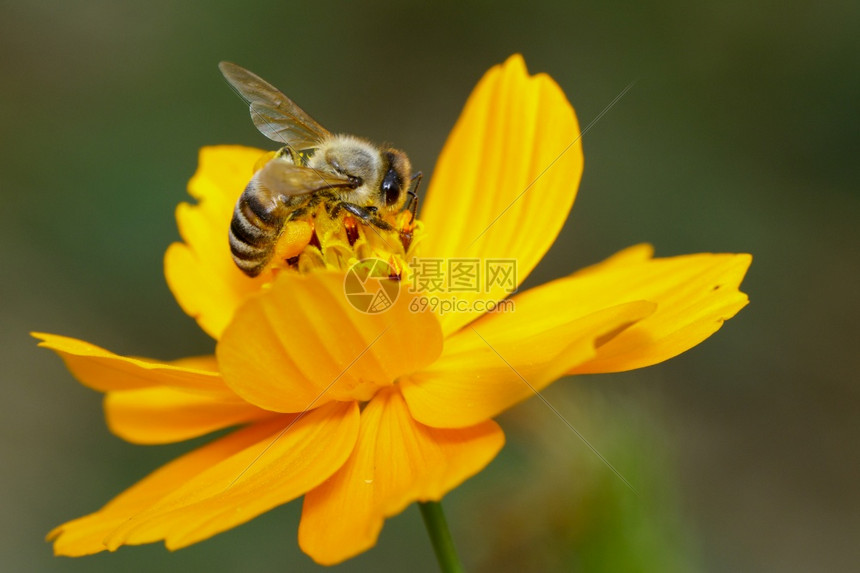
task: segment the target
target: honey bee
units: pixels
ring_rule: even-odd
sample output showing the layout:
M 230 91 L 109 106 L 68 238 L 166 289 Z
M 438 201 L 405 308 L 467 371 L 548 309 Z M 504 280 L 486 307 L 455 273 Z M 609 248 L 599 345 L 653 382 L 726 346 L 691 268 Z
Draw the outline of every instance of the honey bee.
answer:
M 264 136 L 285 145 L 252 178 L 236 203 L 229 231 L 229 242 L 234 262 L 250 278 L 259 275 L 272 259 L 276 245 L 286 225 L 291 221 L 312 216 L 321 203 L 329 216 L 351 215 L 360 223 L 388 231 L 394 230 L 387 220 L 407 207 L 408 198 L 414 220 L 417 195 L 409 187 L 421 174 L 412 177 L 410 160 L 404 152 L 390 147 L 380 147 L 355 136 L 330 133 L 276 88 L 251 72 L 233 63 L 221 62 L 219 68 L 228 82 L 249 105 L 253 123 Z

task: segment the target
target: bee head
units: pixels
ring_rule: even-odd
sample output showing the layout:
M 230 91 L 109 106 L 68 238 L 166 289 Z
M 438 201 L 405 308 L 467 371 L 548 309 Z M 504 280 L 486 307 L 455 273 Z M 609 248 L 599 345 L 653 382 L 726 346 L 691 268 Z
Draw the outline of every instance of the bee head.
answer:
M 404 152 L 390 148 L 383 151 L 383 155 L 385 162 L 385 171 L 379 189 L 381 202 L 392 211 L 398 211 L 404 204 L 407 194 L 407 187 L 411 178 L 411 163 Z

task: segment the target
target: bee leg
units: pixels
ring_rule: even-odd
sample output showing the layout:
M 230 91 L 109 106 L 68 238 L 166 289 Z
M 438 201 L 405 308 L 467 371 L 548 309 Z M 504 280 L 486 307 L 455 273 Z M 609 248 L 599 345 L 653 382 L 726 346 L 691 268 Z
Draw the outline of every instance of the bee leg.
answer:
M 333 203 L 338 201 L 337 195 L 333 192 L 326 189 L 317 191 L 314 195 L 314 197 L 317 201 L 325 199 Z
M 423 172 L 418 171 L 412 178 L 413 183 L 410 190 L 407 190 L 408 198 L 402 210 L 407 210 L 411 211 L 410 223 L 416 220 L 419 199 L 417 193 L 419 187 L 423 177 Z
M 305 205 L 294 210 L 289 214 L 286 220 L 287 222 L 295 220 L 302 217 L 306 215 L 308 211 L 308 207 L 309 206 Z
M 421 182 L 423 178 L 423 172 L 419 171 L 411 179 L 412 182 L 411 189 L 408 193 L 411 197 L 415 197 L 417 200 L 417 192 Z
M 403 210 L 409 210 L 411 214 L 410 220 L 410 224 L 416 220 L 417 214 L 417 210 L 419 201 L 418 196 L 414 191 L 408 191 L 408 195 L 409 197 L 405 205 Z
M 305 207 L 310 210 L 314 209 L 320 202 L 321 200 L 322 199 L 316 196 L 311 196 L 313 197 L 309 198 L 305 204 Z
M 308 197 L 303 206 L 306 211 L 313 211 L 325 198 L 327 212 L 330 212 L 330 205 L 339 199 L 333 194 L 327 191 L 318 191 Z
M 277 157 L 287 158 L 287 156 L 292 164 L 296 165 L 300 165 L 300 159 L 297 154 L 292 148 L 288 146 L 283 146 L 277 153 Z
M 353 203 L 341 201 L 333 207 L 333 217 L 342 209 L 345 210 L 359 219 L 365 224 L 372 225 L 383 230 L 393 230 L 392 226 L 376 216 L 377 208 L 372 206 L 370 207 L 362 207 Z
M 329 215 L 333 218 L 337 217 L 341 210 L 345 209 L 362 220 L 362 222 L 367 223 L 369 218 L 373 216 L 379 210 L 374 206 L 361 207 L 355 204 L 342 201 L 334 198 L 336 200 L 327 203 L 327 208 Z
M 321 202 L 325 201 L 326 212 L 331 216 L 332 206 L 340 200 L 333 192 L 326 190 L 319 190 L 312 195 L 308 201 L 307 204 L 310 209 L 315 209 Z
M 335 219 L 339 213 L 341 209 L 341 205 L 339 201 L 335 202 L 330 201 L 325 204 L 326 210 L 330 218 Z
M 334 203 L 329 203 L 326 205 L 327 211 L 330 217 L 333 218 L 337 217 L 341 210 L 343 205 L 342 202 L 339 201 Z

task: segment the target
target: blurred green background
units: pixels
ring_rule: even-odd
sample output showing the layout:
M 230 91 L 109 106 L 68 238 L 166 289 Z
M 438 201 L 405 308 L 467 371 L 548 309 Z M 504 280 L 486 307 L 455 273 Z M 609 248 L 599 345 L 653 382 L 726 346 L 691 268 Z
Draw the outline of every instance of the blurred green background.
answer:
M 212 351 L 212 342 L 178 309 L 162 277 L 162 254 L 177 236 L 173 215 L 203 144 L 236 143 L 274 147 L 252 127 L 246 109 L 223 82 L 215 64 L 224 58 L 242 64 L 275 83 L 328 128 L 394 143 L 409 152 L 416 167 L 428 173 L 471 88 L 488 67 L 522 51 L 532 72 L 548 72 L 561 84 L 585 126 L 632 80 L 636 86 L 583 137 L 587 165 L 575 209 L 557 243 L 527 284 L 539 284 L 640 241 L 653 242 L 659 256 L 704 251 L 748 251 L 755 259 L 744 288 L 753 302 L 707 343 L 668 363 L 634 373 L 564 380 L 544 394 L 640 492 L 635 497 L 541 401 L 531 400 L 501 417 L 509 444 L 491 467 L 445 498 L 455 537 L 469 569 L 481 571 L 843 571 L 860 562 L 858 331 L 860 131 L 860 6 L 855 2 L 484 2 L 410 7 L 384 2 L 73 2 L 0 1 L 0 187 L 3 221 L 0 231 L 0 362 L 2 366 L 0 568 L 5 571 L 318 571 L 295 544 L 300 502 L 289 504 L 235 530 L 174 554 L 155 544 L 77 560 L 54 558 L 43 537 L 54 525 L 96 509 L 135 480 L 191 446 L 143 447 L 124 444 L 104 429 L 99 395 L 78 385 L 54 355 L 37 348 L 27 331 L 40 330 L 79 337 L 122 353 L 167 359 Z M 375 549 L 335 569 L 341 571 L 391 570 L 433 571 L 437 568 L 415 507 L 388 522 Z

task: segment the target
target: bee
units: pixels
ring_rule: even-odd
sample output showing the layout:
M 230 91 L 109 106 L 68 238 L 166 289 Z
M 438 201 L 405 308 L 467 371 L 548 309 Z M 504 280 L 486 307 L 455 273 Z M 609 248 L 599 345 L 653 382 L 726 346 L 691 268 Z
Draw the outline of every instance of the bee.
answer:
M 407 198 L 415 215 L 417 195 L 409 187 L 415 179 L 420 180 L 420 173 L 412 177 L 410 160 L 405 153 L 392 147 L 381 147 L 352 135 L 332 134 L 276 88 L 251 72 L 233 63 L 221 62 L 219 67 L 226 80 L 249 105 L 253 123 L 263 135 L 284 145 L 251 179 L 236 203 L 229 231 L 229 242 L 234 262 L 250 278 L 259 275 L 271 261 L 279 238 L 288 222 L 312 215 L 321 203 L 329 216 L 352 215 L 358 222 L 387 231 L 394 230 L 387 220 L 407 207 Z

